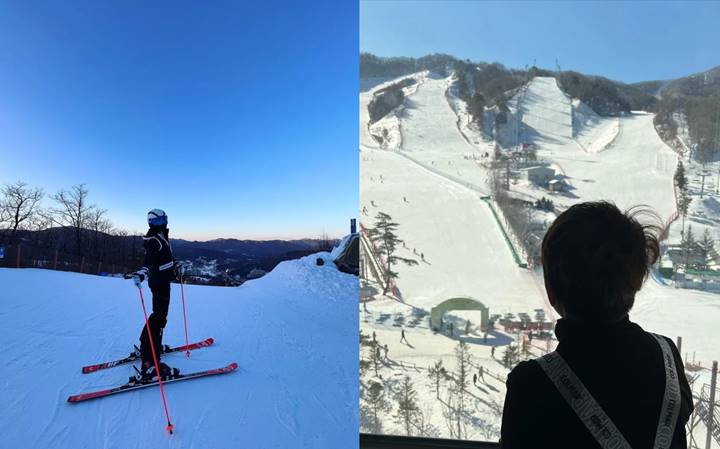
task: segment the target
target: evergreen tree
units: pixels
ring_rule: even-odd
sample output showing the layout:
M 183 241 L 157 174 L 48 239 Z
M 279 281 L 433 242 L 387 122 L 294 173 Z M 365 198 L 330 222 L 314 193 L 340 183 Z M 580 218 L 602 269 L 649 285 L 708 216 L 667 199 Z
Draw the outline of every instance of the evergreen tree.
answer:
M 384 278 L 385 284 L 383 294 L 387 294 L 392 281 L 398 277 L 398 273 L 393 270 L 393 266 L 400 262 L 404 263 L 409 266 L 418 265 L 417 261 L 413 259 L 405 258 L 395 255 L 396 249 L 403 241 L 396 234 L 398 224 L 392 221 L 392 217 L 380 211 L 376 217 L 375 228 L 368 230 L 368 235 L 375 245 L 381 256 L 385 257 Z
M 391 408 L 390 402 L 386 399 L 386 394 L 384 386 L 380 382 L 372 381 L 367 389 L 367 392 L 364 397 L 364 401 L 361 407 L 361 414 L 367 431 L 371 433 L 378 434 L 382 434 L 382 423 L 380 419 L 381 414 L 389 411 Z
M 714 248 L 714 241 L 711 236 L 709 230 L 706 228 L 703 233 L 702 239 L 699 241 L 698 246 L 699 254 L 702 261 L 702 269 L 708 269 L 708 264 L 707 262 L 710 255 Z
M 689 265 L 689 262 L 692 256 L 696 255 L 696 248 L 697 244 L 695 240 L 694 235 L 692 231 L 692 226 L 689 226 L 687 231 L 684 235 L 681 243 L 681 247 L 685 260 L 685 265 L 686 269 Z
M 484 110 L 486 102 L 485 97 L 480 93 L 475 92 L 472 96 L 468 102 L 468 107 L 469 111 L 477 125 L 482 129 L 483 125 L 484 114 Z
M 687 180 L 685 172 L 684 166 L 681 160 L 678 163 L 674 177 L 676 185 L 680 191 L 685 191 L 687 186 Z
M 409 376 L 405 376 L 395 397 L 397 402 L 398 408 L 394 416 L 396 423 L 402 425 L 405 431 L 405 434 L 409 436 L 413 435 L 412 429 L 418 427 L 418 421 L 421 420 L 421 413 L 417 401 L 417 393 L 414 388 Z

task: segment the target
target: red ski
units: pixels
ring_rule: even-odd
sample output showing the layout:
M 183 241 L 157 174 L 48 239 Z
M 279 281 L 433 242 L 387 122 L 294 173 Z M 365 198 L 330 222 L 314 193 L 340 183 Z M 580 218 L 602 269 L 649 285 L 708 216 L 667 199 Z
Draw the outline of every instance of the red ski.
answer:
M 157 381 L 138 384 L 125 384 L 114 388 L 92 392 L 79 394 L 68 397 L 68 402 L 75 403 L 120 393 L 158 385 Z M 163 385 L 186 380 L 229 373 L 237 369 L 238 365 L 234 362 L 227 366 L 222 368 L 186 374 L 181 374 L 174 378 L 163 380 Z
M 86 374 L 132 362 L 140 358 L 136 356 L 129 356 L 122 359 L 93 365 L 85 366 L 82 368 L 82 372 Z M 195 350 L 212 345 L 214 341 L 213 337 L 199 342 L 193 343 L 187 346 L 185 345 L 173 347 L 168 347 L 161 353 L 164 354 L 181 351 L 190 350 Z

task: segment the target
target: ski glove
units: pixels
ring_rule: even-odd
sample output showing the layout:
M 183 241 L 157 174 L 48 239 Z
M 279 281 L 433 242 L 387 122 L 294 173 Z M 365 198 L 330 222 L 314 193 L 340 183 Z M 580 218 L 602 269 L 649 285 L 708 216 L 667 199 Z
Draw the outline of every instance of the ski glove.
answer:
M 132 276 L 132 279 L 136 287 L 140 288 L 142 283 L 144 279 L 144 275 L 137 273 Z
M 147 271 L 144 267 L 139 270 L 135 272 L 126 274 L 125 277 L 127 279 L 132 279 L 134 283 L 137 287 L 140 287 L 142 283 L 145 279 L 147 276 Z
M 174 260 L 174 265 L 176 277 L 178 279 L 185 274 L 186 270 L 188 269 L 189 265 L 186 261 L 182 261 Z

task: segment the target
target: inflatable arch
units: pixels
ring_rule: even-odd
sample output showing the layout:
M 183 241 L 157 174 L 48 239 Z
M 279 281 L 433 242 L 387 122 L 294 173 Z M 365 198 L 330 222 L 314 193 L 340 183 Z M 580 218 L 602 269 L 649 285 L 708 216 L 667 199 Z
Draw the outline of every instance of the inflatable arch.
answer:
M 442 327 L 442 317 L 445 312 L 452 310 L 481 310 L 481 329 L 486 330 L 489 326 L 489 309 L 482 303 L 475 299 L 467 297 L 455 297 L 447 300 L 437 305 L 431 309 L 430 320 L 430 327 L 434 330 L 440 330 Z

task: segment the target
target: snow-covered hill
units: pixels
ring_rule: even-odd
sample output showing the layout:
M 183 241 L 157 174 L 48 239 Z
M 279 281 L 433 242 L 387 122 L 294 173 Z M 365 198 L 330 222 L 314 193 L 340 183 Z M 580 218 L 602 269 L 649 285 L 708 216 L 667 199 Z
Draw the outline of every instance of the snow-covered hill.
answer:
M 235 360 L 240 369 L 227 375 L 172 384 L 165 388 L 175 432 L 171 437 L 165 431 L 165 417 L 157 387 L 77 404 L 66 403 L 68 395 L 124 383 L 133 372 L 130 364 L 90 374 L 81 374 L 82 365 L 126 356 L 136 342 L 143 322 L 138 292 L 132 283 L 121 279 L 33 269 L 0 269 L 2 292 L 0 319 L 2 355 L 0 409 L 0 447 L 7 448 L 317 448 L 346 447 L 357 439 L 357 352 L 357 322 L 352 319 L 358 296 L 358 278 L 336 271 L 328 253 L 319 253 L 329 262 L 322 266 L 315 265 L 317 255 L 282 263 L 266 276 L 237 288 L 185 286 L 190 340 L 215 337 L 215 346 L 193 352 L 189 360 L 181 353 L 166 355 L 164 361 L 186 372 L 223 366 Z M 174 284 L 165 342 L 178 345 L 185 342 L 179 286 Z M 145 286 L 145 297 L 149 307 L 151 294 Z

